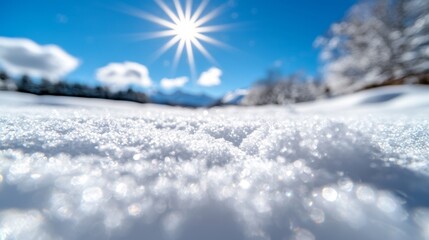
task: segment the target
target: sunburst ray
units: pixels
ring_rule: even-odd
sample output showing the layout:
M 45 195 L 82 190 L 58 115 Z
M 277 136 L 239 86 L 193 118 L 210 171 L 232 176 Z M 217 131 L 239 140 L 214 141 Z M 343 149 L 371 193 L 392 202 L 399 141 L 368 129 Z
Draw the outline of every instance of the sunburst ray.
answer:
M 156 2 L 161 9 L 166 13 L 175 24 L 179 23 L 180 21 L 179 19 L 171 9 L 167 6 L 163 0 L 156 0 Z
M 186 21 L 190 21 L 190 20 L 192 16 L 192 0 L 186 0 L 185 17 Z
M 190 67 L 192 76 L 194 77 L 196 73 L 196 70 L 194 56 L 193 51 L 192 44 L 191 40 L 187 40 L 186 43 L 186 49 L 188 58 L 188 62 Z
M 180 2 L 180 0 L 173 0 L 175 7 L 176 7 L 177 15 L 181 21 L 184 21 L 185 19 L 185 14 L 183 10 L 183 8 Z
M 173 68 L 175 71 L 177 67 L 183 52 L 185 46 L 185 42 L 184 40 L 180 40 L 180 41 L 176 50 L 176 52 L 173 63 Z
M 195 39 L 191 40 L 194 45 L 200 52 L 202 54 L 211 62 L 214 64 L 217 64 L 216 61 L 203 45 L 202 45 L 198 39 Z
M 195 34 L 195 38 L 196 38 L 203 41 L 219 47 L 225 48 L 229 48 L 229 46 L 220 41 L 217 40 L 211 37 L 198 33 Z
M 218 16 L 222 11 L 226 7 L 223 5 L 213 10 L 206 15 L 202 17 L 195 21 L 195 23 L 194 23 L 196 27 L 199 27 L 208 22 L 212 20 Z
M 155 39 L 159 38 L 172 37 L 176 35 L 174 30 L 164 30 L 163 31 L 159 31 L 146 33 L 142 33 L 128 34 L 126 35 L 137 40 L 142 40 Z
M 202 1 L 197 9 L 192 16 L 190 21 L 193 22 L 197 21 L 200 17 L 203 12 L 207 6 L 209 2 L 209 0 L 202 0 Z
M 181 40 L 179 36 L 176 36 L 169 41 L 161 48 L 156 52 L 155 57 L 157 58 L 164 54 L 166 52 L 170 49 L 177 43 Z
M 162 18 L 158 17 L 154 15 L 138 9 L 133 7 L 127 6 L 123 6 L 120 10 L 132 16 L 150 21 L 159 25 L 162 26 L 172 29 L 176 26 L 176 24 Z

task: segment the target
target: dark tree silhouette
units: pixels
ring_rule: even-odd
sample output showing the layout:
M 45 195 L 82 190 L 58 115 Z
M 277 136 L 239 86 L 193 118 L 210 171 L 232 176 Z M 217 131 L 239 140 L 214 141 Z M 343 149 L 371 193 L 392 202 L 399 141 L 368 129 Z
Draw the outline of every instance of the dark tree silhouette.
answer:
M 29 76 L 27 75 L 23 75 L 19 81 L 17 83 L 17 89 L 19 92 L 34 93 L 33 83 Z
M 9 77 L 6 72 L 1 71 L 0 74 L 0 81 L 5 82 L 9 80 Z
M 147 95 L 141 92 L 138 92 L 130 88 L 119 92 L 111 92 L 109 88 L 101 86 L 91 87 L 78 83 L 71 83 L 64 80 L 61 80 L 57 82 L 53 82 L 45 78 L 40 79 L 40 81 L 35 82 L 27 75 L 23 75 L 18 81 L 10 81 L 9 85 L 5 84 L 0 84 L 0 88 L 7 90 L 15 90 L 21 92 L 30 93 L 40 95 L 71 96 L 73 97 L 96 98 L 131 101 L 141 103 L 148 103 L 149 99 Z M 4 72 L 0 72 L 0 83 L 10 80 L 9 76 Z M 11 87 L 7 87 L 10 85 L 14 85 Z
M 39 90 L 38 94 L 44 95 L 53 94 L 54 92 L 54 87 L 52 83 L 47 79 L 46 78 L 42 78 L 39 86 Z

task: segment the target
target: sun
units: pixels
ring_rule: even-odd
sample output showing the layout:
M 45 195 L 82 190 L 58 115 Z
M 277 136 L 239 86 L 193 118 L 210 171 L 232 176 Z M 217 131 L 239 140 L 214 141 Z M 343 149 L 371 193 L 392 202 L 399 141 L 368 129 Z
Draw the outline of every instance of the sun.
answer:
M 189 20 L 182 20 L 176 25 L 174 29 L 176 36 L 177 36 L 183 41 L 195 41 L 196 35 L 198 32 L 198 28 L 195 23 Z
M 126 13 L 154 23 L 166 29 L 155 32 L 138 34 L 144 39 L 151 38 L 171 38 L 154 54 L 157 58 L 159 57 L 175 46 L 177 46 L 173 63 L 173 68 L 176 69 L 182 56 L 186 52 L 188 63 L 193 76 L 196 72 L 195 68 L 194 49 L 198 50 L 206 59 L 215 64 L 216 61 L 203 44 L 206 43 L 220 47 L 228 48 L 229 46 L 209 36 L 208 33 L 219 32 L 231 26 L 229 25 L 206 25 L 220 14 L 226 5 L 222 5 L 204 14 L 210 0 L 202 0 L 196 9 L 193 11 L 193 0 L 186 0 L 186 4 L 183 6 L 180 0 L 171 0 L 174 5 L 174 10 L 162 0 L 155 0 L 156 4 L 161 8 L 168 18 L 163 18 L 131 7 L 127 7 L 123 9 Z

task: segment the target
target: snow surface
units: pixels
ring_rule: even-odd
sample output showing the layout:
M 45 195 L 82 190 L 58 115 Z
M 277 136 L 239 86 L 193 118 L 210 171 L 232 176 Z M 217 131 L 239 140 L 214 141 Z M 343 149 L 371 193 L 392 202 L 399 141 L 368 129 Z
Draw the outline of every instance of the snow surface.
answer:
M 280 107 L 239 108 L 235 107 L 193 110 L 178 108 L 98 100 L 79 100 L 70 98 L 40 97 L 22 94 L 0 92 L 0 239 L 209 239 L 289 239 L 293 240 L 370 239 L 429 239 L 429 108 L 427 104 L 428 88 L 403 88 L 373 90 L 353 96 L 286 108 Z M 392 97 L 391 92 L 400 93 Z

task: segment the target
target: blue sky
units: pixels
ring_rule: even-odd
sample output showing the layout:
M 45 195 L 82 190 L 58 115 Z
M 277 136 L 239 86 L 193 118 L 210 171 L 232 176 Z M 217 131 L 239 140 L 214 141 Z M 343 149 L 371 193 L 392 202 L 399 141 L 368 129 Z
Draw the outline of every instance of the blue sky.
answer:
M 158 59 L 153 58 L 154 53 L 167 42 L 168 38 L 138 41 L 131 34 L 155 31 L 164 29 L 151 22 L 131 16 L 117 10 L 118 6 L 129 5 L 161 17 L 168 18 L 153 0 L 130 0 L 126 1 L 108 0 L 41 0 L 35 1 L 15 0 L 2 2 L 0 36 L 26 38 L 31 39 L 39 44 L 55 44 L 80 60 L 80 66 L 66 77 L 71 80 L 89 83 L 95 83 L 95 70 L 113 62 L 133 61 L 144 65 L 149 69 L 151 79 L 156 85 L 163 78 L 174 78 L 183 76 L 192 77 L 185 56 L 182 57 L 177 70 L 173 71 L 171 64 L 175 51 L 175 47 Z M 207 8 L 206 13 L 222 4 L 229 4 L 226 9 L 208 25 L 237 23 L 238 25 L 225 31 L 207 34 L 235 48 L 231 50 L 204 44 L 217 61 L 216 65 L 207 60 L 200 54 L 196 55 L 197 76 L 212 67 L 216 67 L 222 70 L 222 84 L 214 87 L 201 87 L 196 84 L 197 79 L 193 78 L 183 88 L 187 91 L 208 93 L 217 96 L 230 90 L 249 86 L 255 81 L 263 77 L 269 68 L 280 63 L 284 74 L 296 71 L 304 71 L 314 76 L 318 71 L 318 50 L 313 48 L 313 43 L 317 36 L 323 35 L 333 22 L 341 20 L 347 11 L 356 1 L 352 0 L 302 0 L 298 1 L 276 0 L 211 0 Z M 198 5 L 201 0 L 194 0 L 194 5 Z M 164 1 L 173 7 L 170 0 Z

